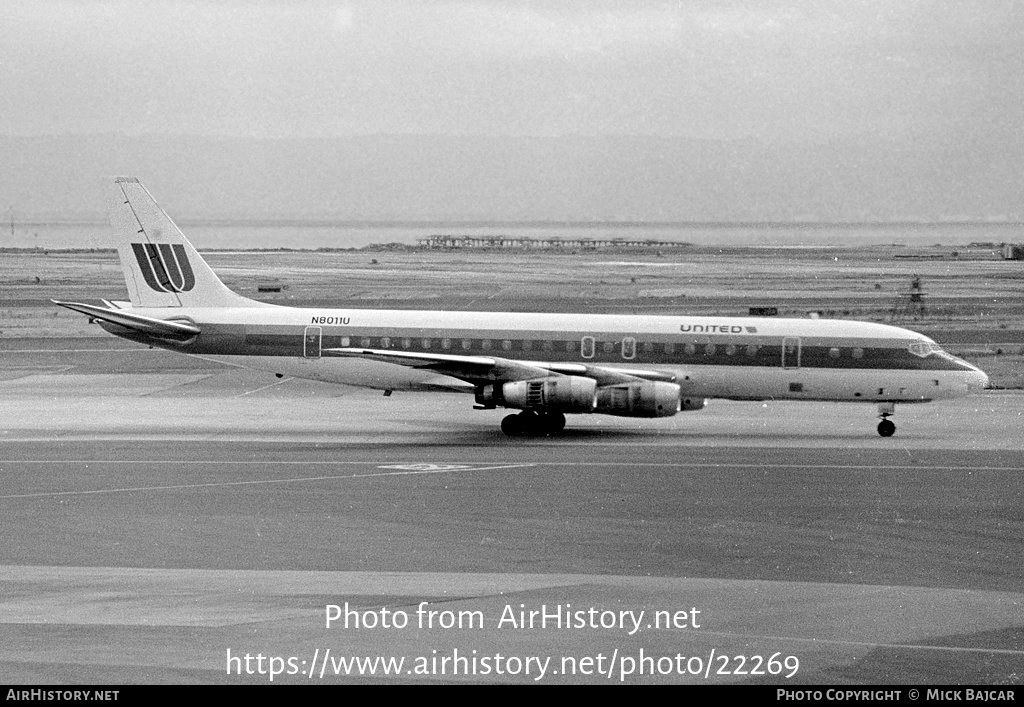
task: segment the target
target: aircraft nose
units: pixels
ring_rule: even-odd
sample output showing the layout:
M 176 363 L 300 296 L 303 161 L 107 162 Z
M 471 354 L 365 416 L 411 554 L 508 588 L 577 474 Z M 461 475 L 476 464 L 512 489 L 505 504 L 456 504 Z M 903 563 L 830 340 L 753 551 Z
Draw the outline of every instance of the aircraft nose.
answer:
M 960 360 L 963 366 L 964 373 L 961 379 L 967 390 L 967 392 L 971 392 L 988 388 L 989 384 L 989 378 L 986 373 L 979 368 L 971 364 L 966 361 Z
M 955 361 L 960 364 L 961 369 L 964 374 L 961 380 L 968 392 L 985 389 L 989 387 L 989 378 L 986 373 L 976 366 L 963 359 L 954 357 Z
M 989 387 L 989 377 L 982 370 L 977 370 L 968 378 L 968 388 L 974 390 L 985 389 Z

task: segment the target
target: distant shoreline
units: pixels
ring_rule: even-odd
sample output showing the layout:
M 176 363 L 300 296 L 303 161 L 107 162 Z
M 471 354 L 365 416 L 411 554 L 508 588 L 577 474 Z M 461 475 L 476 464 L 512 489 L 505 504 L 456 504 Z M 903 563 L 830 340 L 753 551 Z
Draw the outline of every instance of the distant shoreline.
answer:
M 848 221 L 646 221 L 534 220 L 522 221 L 452 220 L 390 220 L 273 218 L 259 219 L 212 218 L 208 219 L 182 219 L 175 221 L 181 227 L 258 227 L 275 228 L 288 227 L 374 229 L 378 228 L 453 229 L 501 228 L 518 229 L 606 229 L 610 228 L 699 230 L 706 229 L 779 229 L 812 230 L 837 229 L 849 230 L 889 228 L 917 228 L 921 229 L 949 227 L 978 228 L 984 227 L 1007 228 L 1024 228 L 1024 221 L 953 220 L 929 221 L 910 220 Z M 37 226 L 108 226 L 108 220 L 99 216 L 92 218 L 36 218 L 14 221 L 17 228 Z
M 497 253 L 503 252 L 516 253 L 575 255 L 582 253 L 638 252 L 662 255 L 661 249 L 671 245 L 671 250 L 688 252 L 721 251 L 810 250 L 833 251 L 917 250 L 958 249 L 968 251 L 993 251 L 1002 249 L 1003 243 L 992 242 L 915 244 L 898 243 L 837 245 L 833 244 L 807 244 L 799 245 L 777 244 L 724 244 L 679 242 L 669 243 L 654 243 L 649 245 L 615 244 L 583 248 L 524 247 L 518 246 L 436 247 L 402 243 L 377 243 L 354 247 L 268 247 L 258 248 L 230 247 L 196 248 L 198 252 L 207 254 L 262 253 L 295 253 L 302 254 L 398 251 L 434 253 L 447 252 L 472 253 L 476 252 Z M 96 248 L 36 247 L 0 247 L 0 254 L 41 254 L 50 255 L 117 254 L 117 249 L 112 247 Z M 945 254 L 915 256 L 905 254 L 893 256 L 899 258 L 919 257 L 928 258 L 945 257 Z

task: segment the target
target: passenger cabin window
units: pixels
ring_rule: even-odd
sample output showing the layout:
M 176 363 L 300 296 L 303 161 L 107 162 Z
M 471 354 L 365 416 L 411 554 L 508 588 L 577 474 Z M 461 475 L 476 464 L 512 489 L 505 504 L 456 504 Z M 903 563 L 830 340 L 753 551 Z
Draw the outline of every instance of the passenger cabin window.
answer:
M 431 348 L 431 339 L 427 338 L 423 338 L 421 343 L 422 343 L 422 348 L 427 349 Z
M 553 349 L 553 342 L 549 340 L 545 340 L 542 344 L 542 349 L 545 351 L 552 351 Z
M 402 347 L 405 349 L 409 349 L 411 346 L 411 339 L 409 338 L 403 338 L 402 341 Z
M 507 351 L 511 350 L 512 346 L 512 341 L 507 339 L 502 341 L 502 349 L 506 351 Z
M 608 353 L 612 353 L 614 349 L 614 344 L 611 342 L 604 342 L 602 346 L 603 352 Z
M 632 337 L 626 337 L 622 340 L 621 355 L 623 359 L 631 359 L 635 358 L 636 352 L 636 339 Z
M 840 348 L 836 347 L 831 347 L 829 350 L 829 357 L 833 359 L 838 359 L 841 354 Z
M 725 349 L 725 354 L 728 356 L 733 356 L 736 352 L 737 347 L 732 344 L 728 344 Z
M 696 351 L 696 345 L 693 343 L 687 343 L 684 348 L 686 355 L 690 356 L 695 355 Z
M 381 340 L 380 344 L 381 348 L 389 348 L 391 344 L 391 339 L 388 337 L 383 337 Z
M 341 340 L 341 346 L 344 347 L 349 347 L 350 345 L 350 338 L 348 337 L 342 337 Z
M 581 357 L 583 358 L 590 359 L 594 357 L 595 353 L 595 338 L 590 336 L 584 336 L 581 341 Z
M 756 355 L 758 351 L 758 346 L 751 344 L 746 347 L 746 354 L 748 357 L 752 357 Z
M 360 346 L 365 348 L 369 348 L 371 344 L 371 339 L 368 337 L 363 337 L 360 341 Z
M 441 342 L 441 345 L 443 349 L 450 349 L 451 347 L 451 340 L 448 338 L 443 338 Z
M 863 358 L 864 352 L 864 348 L 856 347 L 852 349 L 851 355 L 855 359 L 859 359 Z
M 461 343 L 461 347 L 465 350 L 469 350 L 471 347 L 471 340 L 467 339 L 463 339 Z

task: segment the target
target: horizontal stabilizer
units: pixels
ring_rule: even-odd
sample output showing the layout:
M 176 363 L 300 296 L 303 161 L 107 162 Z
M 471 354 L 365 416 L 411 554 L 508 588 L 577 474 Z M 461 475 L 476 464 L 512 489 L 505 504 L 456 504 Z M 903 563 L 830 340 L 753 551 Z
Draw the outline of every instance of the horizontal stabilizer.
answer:
M 80 303 L 51 300 L 55 304 L 86 315 L 92 318 L 125 327 L 148 335 L 182 340 L 192 338 L 200 333 L 200 329 L 194 324 L 188 322 L 171 320 L 163 320 L 130 313 L 123 310 L 116 310 Z

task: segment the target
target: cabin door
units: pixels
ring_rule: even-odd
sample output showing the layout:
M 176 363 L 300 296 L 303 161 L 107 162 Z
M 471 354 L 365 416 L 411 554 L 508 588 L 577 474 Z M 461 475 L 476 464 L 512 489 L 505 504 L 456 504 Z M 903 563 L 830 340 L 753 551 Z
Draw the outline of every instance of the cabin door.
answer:
M 782 366 L 786 369 L 794 369 L 800 367 L 801 344 L 800 338 L 788 337 L 784 339 L 782 349 Z
M 303 346 L 303 358 L 320 358 L 321 354 L 322 327 L 316 326 L 307 326 L 304 331 Z

